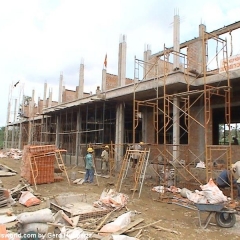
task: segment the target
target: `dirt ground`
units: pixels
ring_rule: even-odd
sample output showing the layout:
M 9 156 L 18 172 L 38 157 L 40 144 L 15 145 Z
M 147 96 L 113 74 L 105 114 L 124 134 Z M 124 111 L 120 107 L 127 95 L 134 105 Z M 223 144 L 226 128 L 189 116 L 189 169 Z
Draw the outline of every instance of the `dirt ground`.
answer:
M 140 239 L 144 240 L 151 239 L 175 240 L 180 239 L 194 239 L 198 240 L 205 239 L 211 240 L 240 239 L 240 215 L 236 214 L 237 222 L 232 228 L 222 228 L 216 225 L 214 217 L 212 218 L 210 223 L 205 230 L 199 226 L 197 211 L 185 208 L 171 203 L 167 198 L 164 202 L 159 200 L 159 194 L 155 192 L 151 191 L 152 186 L 156 186 L 154 180 L 149 179 L 145 181 L 140 198 L 138 198 L 138 193 L 135 194 L 133 199 L 131 189 L 133 185 L 131 178 L 124 180 L 121 191 L 129 196 L 129 201 L 127 205 L 128 209 L 133 211 L 135 210 L 139 213 L 136 217 L 144 218 L 144 222 L 140 223 L 137 227 L 159 221 L 156 225 L 166 229 L 173 230 L 172 232 L 161 230 L 157 230 L 151 226 L 144 228 Z M 33 189 L 44 198 L 50 198 L 55 195 L 62 194 L 63 192 L 67 195 L 69 193 L 86 193 L 88 204 L 99 199 L 100 195 L 105 188 L 112 188 L 117 181 L 117 174 L 116 177 L 111 177 L 108 179 L 100 177 L 95 177 L 94 182 L 99 182 L 99 186 L 94 184 L 90 185 L 89 184 L 77 185 L 72 183 L 69 185 L 65 176 L 63 181 L 47 184 L 37 185 L 37 189 L 32 186 Z M 16 160 L 4 158 L 0 159 L 0 163 L 8 166 L 19 173 L 15 176 L 1 177 L 4 188 L 10 189 L 16 187 L 21 179 L 20 174 L 20 170 L 21 160 Z M 26 211 L 34 211 L 47 205 L 44 201 L 43 204 L 37 206 L 26 208 L 18 203 L 13 209 L 15 214 Z M 76 172 L 76 178 L 83 178 L 85 174 L 78 172 L 84 169 L 67 167 L 70 178 L 72 171 Z M 129 236 L 135 236 L 138 231 L 136 231 L 129 234 Z M 201 219 L 204 219 L 204 214 Z

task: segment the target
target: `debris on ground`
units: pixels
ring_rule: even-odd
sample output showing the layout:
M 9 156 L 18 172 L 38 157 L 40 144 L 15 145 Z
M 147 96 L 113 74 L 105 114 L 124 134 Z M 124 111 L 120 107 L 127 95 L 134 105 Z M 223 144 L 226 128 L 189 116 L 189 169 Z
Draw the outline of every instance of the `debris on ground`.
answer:
M 191 201 L 195 203 L 203 203 L 203 204 L 207 203 L 214 204 L 218 203 L 225 202 L 228 200 L 227 198 L 214 182 L 211 178 L 208 183 L 204 185 L 199 186 L 202 190 L 203 191 L 195 190 L 195 192 L 188 191 L 186 192 L 187 198 Z
M 14 199 L 13 199 L 9 190 L 8 189 L 0 188 L 0 208 L 2 207 L 14 205 L 15 203 Z
M 28 191 L 32 193 L 34 193 L 34 191 L 30 186 L 30 185 L 21 181 L 20 182 L 16 187 L 15 187 L 11 189 L 10 190 L 11 195 L 15 200 L 19 200 L 20 197 L 22 193 L 22 191 Z
M 103 236 L 105 236 L 109 234 L 110 233 L 114 233 L 125 227 L 130 224 L 131 220 L 132 212 L 128 211 L 130 212 L 125 213 L 121 215 L 115 220 L 114 221 L 107 224 L 103 226 L 100 230 L 99 234 Z
M 110 190 L 104 189 L 101 195 L 99 200 L 94 202 L 94 206 L 97 207 L 103 207 L 120 209 L 124 207 L 127 203 L 129 198 L 126 194 L 116 192 L 114 189 L 108 189 Z
M 39 205 L 41 202 L 41 200 L 39 199 L 30 192 L 28 191 L 22 191 L 22 193 L 19 199 L 19 203 L 27 207 L 33 206 L 35 205 Z
M 77 178 L 79 179 L 75 179 L 73 182 L 73 184 L 83 184 L 84 183 L 84 179 L 82 178 Z
M 3 176 L 1 177 L 6 176 L 13 176 L 17 174 L 17 171 L 14 170 L 5 165 L 1 164 L 0 165 L 0 176 Z
M 11 158 L 17 160 L 23 159 L 22 158 L 22 151 L 18 149 L 11 148 L 10 150 L 6 151 L 0 151 L 0 158 Z

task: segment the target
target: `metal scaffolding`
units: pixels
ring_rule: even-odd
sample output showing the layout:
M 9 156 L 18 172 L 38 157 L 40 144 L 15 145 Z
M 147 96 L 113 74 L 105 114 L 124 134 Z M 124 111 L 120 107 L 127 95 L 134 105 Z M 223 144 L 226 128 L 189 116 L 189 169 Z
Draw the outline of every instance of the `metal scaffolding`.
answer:
M 174 52 L 173 49 L 166 49 L 164 45 L 164 51 L 157 55 L 154 64 L 135 59 L 135 75 L 136 85 L 133 95 L 133 139 L 138 121 L 138 114 L 141 106 L 151 107 L 153 114 L 153 126 L 156 138 L 155 142 L 159 147 L 159 151 L 163 158 L 164 170 L 170 164 L 174 167 L 181 176 L 188 182 L 192 180 L 202 185 L 202 183 L 191 171 L 191 167 L 198 161 L 204 161 L 206 166 L 206 182 L 213 177 L 213 163 L 214 159 L 225 156 L 227 161 L 227 167 L 231 166 L 232 161 L 231 152 L 231 137 L 229 133 L 229 145 L 213 145 L 209 129 L 211 129 L 211 108 L 216 98 L 222 98 L 221 102 L 225 105 L 225 121 L 230 130 L 231 117 L 230 108 L 231 110 L 230 95 L 231 89 L 228 70 L 228 65 L 225 66 L 226 74 L 226 81 L 215 83 L 208 82 L 207 78 L 209 73 L 208 68 L 208 40 L 213 39 L 221 49 L 216 54 L 215 58 L 218 62 L 218 55 L 222 52 L 222 59 L 227 59 L 228 55 L 227 50 L 227 41 L 222 39 L 215 35 L 203 31 L 201 40 L 202 56 L 202 62 L 197 62 L 198 68 L 203 70 L 200 72 L 192 72 L 189 65 L 190 60 L 187 55 L 180 52 Z M 151 70 L 156 80 L 156 97 L 142 100 L 138 98 L 136 91 L 141 81 L 138 79 L 140 66 Z M 170 56 L 176 54 L 181 58 L 182 65 L 179 70 L 183 72 L 185 83 L 181 83 L 180 90 L 172 89 L 168 81 L 168 76 L 171 71 L 169 62 Z M 201 150 L 192 148 L 193 142 L 197 139 L 192 139 L 193 125 L 200 127 L 204 135 L 204 146 Z M 180 129 L 179 138 L 173 142 L 175 136 L 169 137 L 170 131 L 174 127 Z M 193 108 L 197 105 L 201 105 L 201 110 L 204 114 L 204 119 L 200 119 Z M 159 69 L 159 60 L 161 57 L 163 61 L 163 72 L 161 76 L 155 69 Z M 203 80 L 202 87 L 199 87 L 199 79 Z M 178 112 L 178 119 L 174 119 L 174 113 Z M 231 198 L 233 195 L 233 189 L 231 185 Z M 195 43 L 192 40 L 189 44 Z M 161 135 L 163 139 L 158 139 Z M 183 136 L 184 141 L 180 141 Z M 188 49 L 189 45 L 184 46 Z M 143 80 L 146 80 L 144 75 Z

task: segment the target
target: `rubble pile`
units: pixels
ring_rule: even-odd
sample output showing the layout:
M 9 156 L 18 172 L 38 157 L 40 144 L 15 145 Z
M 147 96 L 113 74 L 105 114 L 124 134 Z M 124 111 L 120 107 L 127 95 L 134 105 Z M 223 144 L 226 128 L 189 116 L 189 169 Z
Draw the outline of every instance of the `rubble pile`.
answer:
M 3 207 L 7 206 L 11 206 L 11 205 L 15 204 L 15 202 L 11 195 L 10 191 L 8 189 L 0 188 L 0 208 Z
M 0 158 L 11 158 L 17 160 L 23 159 L 22 158 L 22 151 L 18 149 L 11 148 L 9 151 L 0 151 Z
M 94 206 L 97 207 L 102 207 L 113 208 L 120 209 L 124 207 L 127 204 L 128 200 L 128 196 L 122 193 L 119 193 L 117 192 L 113 189 L 107 190 L 105 188 L 101 195 L 99 200 L 95 202 L 94 201 Z

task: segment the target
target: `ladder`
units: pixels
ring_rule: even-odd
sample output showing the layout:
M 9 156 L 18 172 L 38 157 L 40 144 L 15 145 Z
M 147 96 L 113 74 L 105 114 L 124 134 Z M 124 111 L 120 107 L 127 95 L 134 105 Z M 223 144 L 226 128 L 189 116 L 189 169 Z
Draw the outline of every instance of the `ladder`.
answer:
M 137 197 L 140 197 L 144 180 L 145 179 L 145 175 L 148 163 L 149 156 L 150 154 L 150 150 L 146 150 L 146 149 L 144 150 L 139 152 L 140 154 L 140 156 L 138 162 L 136 166 L 136 170 L 134 176 L 134 183 L 132 199 L 134 197 L 135 191 L 137 191 L 139 187 L 139 196 Z
M 68 182 L 70 186 L 70 182 L 66 169 L 62 156 L 62 154 L 60 153 L 65 152 L 67 151 L 65 150 L 56 149 L 54 152 L 55 154 L 55 158 L 57 163 L 60 170 L 60 171 L 64 172 L 68 181 Z
M 34 155 L 33 157 L 29 156 L 28 159 L 29 157 L 29 164 L 30 166 L 31 174 L 35 188 L 37 191 L 37 186 L 36 179 L 38 176 L 38 169 L 36 161 L 36 157 Z
M 118 178 L 116 186 L 117 191 L 120 192 L 121 190 L 122 183 L 124 178 L 126 178 L 127 174 L 131 159 L 132 150 L 129 150 L 129 147 L 126 151 L 126 152 L 123 159 L 121 167 Z
M 150 150 L 131 150 L 127 149 L 123 160 L 122 163 L 118 178 L 118 180 L 116 186 L 117 191 L 119 192 L 121 191 L 121 187 L 124 179 L 126 178 L 131 161 L 131 158 L 132 154 L 136 154 L 139 156 L 134 175 L 134 181 L 133 194 L 132 198 L 134 195 L 135 191 L 137 191 L 139 186 L 139 197 L 140 197 L 144 180 L 149 157 L 150 153 Z

